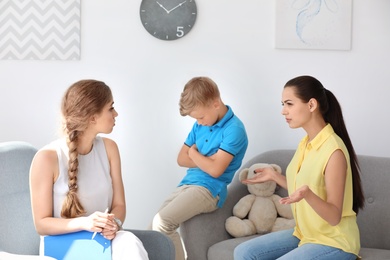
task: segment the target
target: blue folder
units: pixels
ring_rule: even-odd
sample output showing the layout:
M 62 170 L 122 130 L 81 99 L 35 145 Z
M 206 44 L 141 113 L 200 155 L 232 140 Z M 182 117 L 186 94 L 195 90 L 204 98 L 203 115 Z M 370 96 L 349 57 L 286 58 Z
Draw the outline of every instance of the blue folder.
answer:
M 92 240 L 93 233 L 88 231 L 80 231 L 78 232 L 59 235 L 44 236 L 44 255 L 52 257 L 58 260 L 111 260 L 111 241 L 106 239 L 99 232 Z

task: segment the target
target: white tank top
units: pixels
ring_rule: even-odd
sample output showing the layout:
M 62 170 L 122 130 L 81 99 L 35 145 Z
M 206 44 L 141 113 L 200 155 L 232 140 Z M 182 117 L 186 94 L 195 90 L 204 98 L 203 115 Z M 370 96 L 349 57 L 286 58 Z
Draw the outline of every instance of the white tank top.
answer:
M 112 198 L 113 196 L 112 181 L 110 173 L 110 167 L 104 143 L 102 137 L 97 136 L 94 141 L 92 151 L 85 155 L 79 155 L 78 158 L 79 163 L 77 179 L 78 190 L 78 194 L 80 201 L 84 208 L 87 216 L 97 211 L 103 212 L 108 208 L 109 212 L 111 210 Z M 69 159 L 68 148 L 65 138 L 53 142 L 52 144 L 56 148 L 59 164 L 59 174 L 58 178 L 54 184 L 53 191 L 53 217 L 61 217 L 61 210 L 64 199 L 69 189 L 68 186 L 68 157 Z

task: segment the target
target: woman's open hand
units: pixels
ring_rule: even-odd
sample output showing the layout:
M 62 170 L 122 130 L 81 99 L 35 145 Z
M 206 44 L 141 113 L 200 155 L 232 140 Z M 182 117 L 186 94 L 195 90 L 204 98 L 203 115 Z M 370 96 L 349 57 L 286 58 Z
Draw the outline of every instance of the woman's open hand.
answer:
M 263 167 L 265 168 L 259 168 L 254 170 L 255 176 L 252 178 L 243 180 L 242 183 L 247 184 L 251 184 L 260 183 L 273 180 L 272 175 L 276 174 L 275 173 L 275 170 L 271 168 L 267 167 Z
M 298 202 L 305 198 L 307 194 L 310 190 L 308 186 L 306 184 L 298 189 L 293 193 L 290 196 L 282 198 L 278 201 L 282 204 L 290 204 Z

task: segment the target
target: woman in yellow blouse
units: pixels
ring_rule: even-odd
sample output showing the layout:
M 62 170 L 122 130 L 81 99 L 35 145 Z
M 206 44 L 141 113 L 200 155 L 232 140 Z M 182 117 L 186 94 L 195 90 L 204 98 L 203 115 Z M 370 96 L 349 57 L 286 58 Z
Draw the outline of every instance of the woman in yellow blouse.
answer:
M 356 216 L 360 208 L 364 207 L 364 199 L 359 172 L 359 167 L 354 149 L 350 140 L 344 121 L 340 105 L 333 93 L 328 90 L 316 79 L 310 76 L 301 76 L 287 81 L 282 94 L 282 114 L 291 128 L 303 128 L 307 134 L 300 142 L 295 154 L 286 170 L 286 177 L 269 168 L 257 169 L 257 175 L 246 183 L 256 183 L 272 180 L 288 190 L 289 196 L 280 200 L 281 204 L 291 204 L 296 224 L 294 229 L 271 233 L 252 239 L 237 246 L 234 252 L 234 260 L 249 259 L 276 259 L 291 260 L 295 259 L 304 260 L 314 259 L 319 260 L 343 260 L 356 259 L 359 253 L 360 245 L 359 231 L 356 221 Z

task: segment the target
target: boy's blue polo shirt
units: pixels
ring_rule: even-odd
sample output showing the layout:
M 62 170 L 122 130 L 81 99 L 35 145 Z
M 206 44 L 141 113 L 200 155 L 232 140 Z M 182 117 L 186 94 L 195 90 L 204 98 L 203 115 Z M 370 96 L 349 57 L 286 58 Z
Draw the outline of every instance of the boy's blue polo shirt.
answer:
M 245 127 L 239 118 L 235 116 L 231 108 L 227 106 L 228 110 L 224 117 L 218 122 L 212 126 L 207 126 L 199 125 L 196 121 L 184 144 L 190 147 L 195 143 L 199 152 L 205 156 L 210 156 L 216 153 L 220 149 L 234 156 L 231 162 L 224 173 L 216 179 L 199 168 L 189 168 L 186 175 L 179 184 L 178 186 L 187 185 L 196 185 L 206 187 L 211 193 L 215 197 L 219 195 L 218 207 L 222 207 L 227 197 L 227 186 L 232 180 L 235 173 L 240 167 L 248 145 L 248 141 Z

